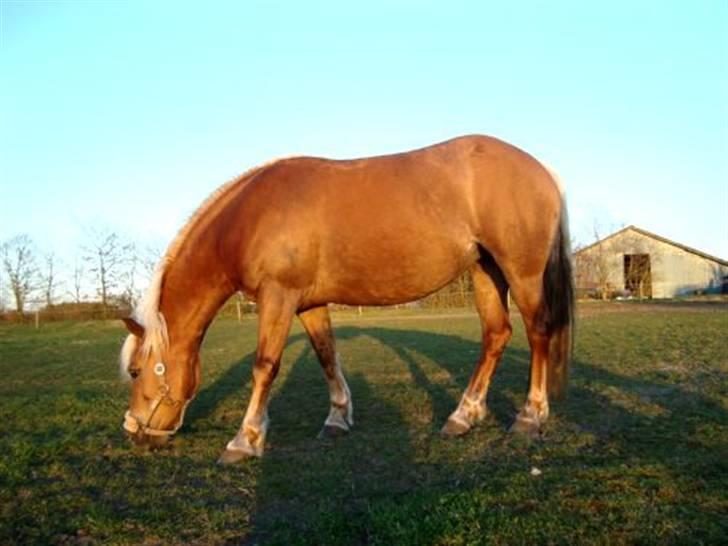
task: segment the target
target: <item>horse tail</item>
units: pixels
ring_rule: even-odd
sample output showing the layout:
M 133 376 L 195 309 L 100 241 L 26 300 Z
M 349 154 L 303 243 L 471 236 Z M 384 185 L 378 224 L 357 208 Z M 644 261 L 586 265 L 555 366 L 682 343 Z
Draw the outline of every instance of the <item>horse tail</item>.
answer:
M 575 296 L 572 270 L 570 240 L 567 211 L 564 193 L 556 176 L 552 173 L 554 180 L 559 187 L 562 198 L 559 224 L 552 246 L 543 278 L 543 287 L 546 327 L 549 337 L 549 364 L 547 374 L 547 391 L 550 397 L 560 399 L 565 396 L 569 365 L 573 349 Z

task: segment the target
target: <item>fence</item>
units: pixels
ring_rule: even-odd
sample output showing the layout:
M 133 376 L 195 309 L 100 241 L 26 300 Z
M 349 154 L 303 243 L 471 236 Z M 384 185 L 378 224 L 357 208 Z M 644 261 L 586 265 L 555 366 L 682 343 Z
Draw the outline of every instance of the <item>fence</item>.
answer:
M 65 303 L 41 308 L 21 314 L 14 311 L 7 311 L 0 314 L 0 322 L 27 324 L 63 321 L 73 321 L 104 320 L 118 318 L 129 315 L 130 311 L 129 307 L 110 305 L 105 306 L 99 302 L 84 302 L 82 303 Z
M 14 311 L 7 311 L 0 314 L 0 322 L 38 325 L 42 323 L 60 321 L 80 321 L 118 319 L 129 315 L 131 311 L 130 306 L 114 304 L 105 306 L 98 302 L 84 302 L 80 303 L 63 303 L 20 314 Z M 472 282 L 469 275 L 463 275 L 442 289 L 420 300 L 406 304 L 406 307 L 439 309 L 472 307 L 473 295 Z M 229 299 L 218 312 L 218 316 L 241 319 L 246 315 L 256 313 L 255 303 L 246 299 L 239 293 Z M 346 308 L 346 306 L 336 306 L 333 308 Z M 394 308 L 403 306 L 387 306 Z

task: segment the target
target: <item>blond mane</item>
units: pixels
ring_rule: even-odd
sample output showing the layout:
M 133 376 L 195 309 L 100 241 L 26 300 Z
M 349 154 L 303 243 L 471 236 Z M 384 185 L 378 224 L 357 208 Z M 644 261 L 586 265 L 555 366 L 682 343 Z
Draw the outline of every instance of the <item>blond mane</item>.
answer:
M 211 209 L 222 200 L 228 198 L 241 186 L 251 180 L 260 172 L 280 160 L 278 159 L 250 169 L 241 175 L 227 182 L 211 193 L 208 197 L 196 210 L 180 230 L 172 241 L 164 254 L 157 264 L 149 286 L 140 302 L 132 313 L 135 320 L 144 326 L 145 334 L 141 346 L 142 354 L 146 356 L 152 353 L 159 355 L 168 345 L 168 335 L 166 321 L 160 310 L 160 298 L 165 275 L 169 266 L 178 255 L 182 246 L 194 229 L 207 220 L 206 216 Z M 131 354 L 131 341 L 126 350 L 122 352 L 122 369 L 128 366 L 128 360 Z

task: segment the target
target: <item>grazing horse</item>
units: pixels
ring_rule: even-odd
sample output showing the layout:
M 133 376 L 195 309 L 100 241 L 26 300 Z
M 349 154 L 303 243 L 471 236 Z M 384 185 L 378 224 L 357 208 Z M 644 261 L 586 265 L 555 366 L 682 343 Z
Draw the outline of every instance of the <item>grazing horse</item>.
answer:
M 186 407 L 198 390 L 200 374 L 199 348 L 208 327 L 219 308 L 237 290 L 256 301 L 259 319 L 251 398 L 240 429 L 224 450 L 220 462 L 227 463 L 263 453 L 268 425 L 267 406 L 294 314 L 301 320 L 325 373 L 330 395 L 330 408 L 322 433 L 330 435 L 348 431 L 353 424 L 352 398 L 338 359 L 327 304 L 388 305 L 417 300 L 441 288 L 468 269 L 472 275 L 476 306 L 482 325 L 482 353 L 459 404 L 441 430 L 446 437 L 465 434 L 486 415 L 486 395 L 493 374 L 511 336 L 507 291 L 521 312 L 531 350 L 530 379 L 527 400 L 513 426 L 514 430 L 536 435 L 549 413 L 548 395 L 558 396 L 565 387 L 573 325 L 573 293 L 567 219 L 563 196 L 554 175 L 530 155 L 495 138 L 465 136 L 411 152 L 353 160 L 333 160 L 311 157 L 285 158 L 251 170 L 217 190 L 199 208 L 167 249 L 140 307 L 125 322 L 130 333 L 121 350 L 121 366 L 131 379 L 131 396 L 123 427 L 136 443 L 160 445 L 181 427 Z

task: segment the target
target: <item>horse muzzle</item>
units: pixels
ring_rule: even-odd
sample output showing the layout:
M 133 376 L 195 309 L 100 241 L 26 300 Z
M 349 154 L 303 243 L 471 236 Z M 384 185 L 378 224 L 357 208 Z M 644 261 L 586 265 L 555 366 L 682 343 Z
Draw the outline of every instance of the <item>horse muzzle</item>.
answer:
M 153 429 L 142 423 L 140 419 L 127 411 L 124 417 L 124 421 L 122 427 L 125 433 L 136 446 L 145 446 L 153 449 L 166 445 L 176 430 L 165 430 Z
M 136 445 L 144 445 L 152 447 L 159 447 L 167 443 L 170 438 L 178 431 L 184 420 L 184 416 L 191 399 L 180 402 L 168 399 L 168 403 L 176 406 L 181 404 L 181 410 L 175 426 L 170 429 L 158 429 L 150 426 L 150 422 L 162 400 L 158 399 L 153 402 L 150 415 L 146 422 L 127 410 L 124 416 L 123 429 Z

